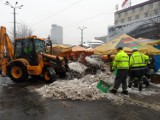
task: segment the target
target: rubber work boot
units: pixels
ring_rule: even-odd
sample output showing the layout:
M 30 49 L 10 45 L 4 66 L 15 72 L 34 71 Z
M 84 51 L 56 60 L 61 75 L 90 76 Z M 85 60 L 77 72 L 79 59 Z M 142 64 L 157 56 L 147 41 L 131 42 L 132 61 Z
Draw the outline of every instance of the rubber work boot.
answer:
M 136 83 L 134 83 L 133 87 L 138 88 L 138 84 Z
M 151 84 L 147 81 L 145 84 L 146 84 L 146 88 Z
M 131 88 L 131 85 L 128 85 L 129 88 Z
M 149 82 L 147 78 L 144 76 L 143 78 L 143 82 L 146 86 L 146 89 L 149 85 Z
M 132 86 L 132 82 L 130 82 L 128 86 L 130 89 Z
M 113 89 L 112 90 L 111 88 L 110 93 L 116 94 L 117 92 L 117 90 Z
M 142 91 L 142 83 L 139 83 L 138 87 L 139 91 Z
M 127 90 L 123 90 L 121 93 L 125 95 L 128 95 L 128 91 Z

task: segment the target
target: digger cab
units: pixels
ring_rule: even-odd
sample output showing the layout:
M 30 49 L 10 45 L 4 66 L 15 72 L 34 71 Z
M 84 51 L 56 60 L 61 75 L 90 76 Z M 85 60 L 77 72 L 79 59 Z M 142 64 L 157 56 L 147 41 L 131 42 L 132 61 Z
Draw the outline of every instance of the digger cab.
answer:
M 28 61 L 30 65 L 34 65 L 35 66 L 39 64 L 38 61 L 38 54 L 36 53 L 45 53 L 45 44 L 44 40 L 41 39 L 34 36 L 32 36 L 30 37 L 18 39 L 15 40 L 15 44 L 14 46 L 15 54 L 14 52 L 15 59 L 24 58 Z
M 61 76 L 65 76 L 66 74 L 66 65 L 63 58 L 61 57 L 56 56 L 48 54 L 46 54 L 46 50 L 45 41 L 42 39 L 35 36 L 30 36 L 32 37 L 29 37 L 18 39 L 15 40 L 14 49 L 14 60 L 8 63 L 7 69 L 7 73 L 8 75 L 13 81 L 18 82 L 22 81 L 28 78 L 28 76 L 31 76 L 33 78 L 42 77 L 45 81 L 50 83 L 51 82 L 55 81 L 57 75 Z

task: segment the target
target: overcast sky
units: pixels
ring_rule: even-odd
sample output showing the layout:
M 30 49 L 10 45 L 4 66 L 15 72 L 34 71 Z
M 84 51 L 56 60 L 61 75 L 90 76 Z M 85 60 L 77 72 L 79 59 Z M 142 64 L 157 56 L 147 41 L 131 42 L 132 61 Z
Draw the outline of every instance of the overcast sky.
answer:
M 121 8 L 122 10 L 121 5 L 124 0 L 7 0 L 13 5 L 15 5 L 15 2 L 18 1 L 18 5 L 24 5 L 22 9 L 16 9 L 16 20 L 17 24 L 20 23 L 24 23 L 31 27 L 35 36 L 46 38 L 49 34 L 50 36 L 51 24 L 55 24 L 59 25 L 63 27 L 64 36 L 63 37 L 64 43 L 71 44 L 79 44 L 81 40 L 81 34 L 80 29 L 77 28 L 85 26 L 88 29 L 85 29 L 83 33 L 84 41 L 90 41 L 95 38 L 93 37 L 98 37 L 107 35 L 107 27 L 114 24 L 114 19 L 115 5 L 118 4 L 120 10 Z M 11 28 L 13 28 L 13 9 L 10 7 L 4 4 L 6 0 L 0 0 L 0 26 L 6 26 L 8 31 L 11 31 Z M 143 2 L 148 0 L 132 0 L 132 5 Z

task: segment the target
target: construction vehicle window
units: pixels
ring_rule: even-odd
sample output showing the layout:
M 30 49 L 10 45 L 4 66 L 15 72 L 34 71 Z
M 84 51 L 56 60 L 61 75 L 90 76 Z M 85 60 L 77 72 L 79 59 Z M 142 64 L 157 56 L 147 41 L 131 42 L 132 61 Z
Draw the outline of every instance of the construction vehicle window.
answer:
M 31 53 L 33 50 L 33 45 L 31 40 L 24 40 L 23 43 L 24 53 L 27 54 Z
M 15 57 L 18 58 L 22 57 L 22 46 L 21 42 L 17 41 L 16 43 L 15 52 Z
M 41 53 L 45 53 L 45 42 L 41 40 L 35 40 L 35 45 L 36 53 L 41 52 Z

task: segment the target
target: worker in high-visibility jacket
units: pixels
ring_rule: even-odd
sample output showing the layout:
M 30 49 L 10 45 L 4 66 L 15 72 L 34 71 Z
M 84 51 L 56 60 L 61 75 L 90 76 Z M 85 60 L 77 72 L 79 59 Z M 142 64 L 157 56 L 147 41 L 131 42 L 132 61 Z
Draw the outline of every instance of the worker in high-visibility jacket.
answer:
M 146 86 L 147 88 L 149 85 L 149 81 L 147 77 L 148 75 L 149 77 L 149 69 L 150 59 L 148 55 L 145 55 L 145 64 L 146 66 L 145 75 L 142 76 L 143 82 Z
M 116 77 L 114 82 L 114 86 L 113 89 L 110 90 L 110 92 L 115 94 L 119 88 L 122 83 L 122 94 L 128 95 L 127 86 L 127 82 L 126 80 L 128 75 L 129 63 L 129 57 L 124 51 L 122 47 L 118 47 L 120 48 L 117 48 L 118 52 L 115 57 L 113 62 L 112 69 L 117 69 L 117 72 Z
M 149 60 L 148 56 L 145 56 L 147 55 L 141 53 L 135 48 L 134 47 L 132 55 L 130 57 L 130 63 L 129 61 L 130 65 L 130 70 L 131 68 L 130 75 L 129 83 L 128 87 L 131 87 L 133 82 L 135 85 L 136 86 L 138 86 L 140 92 L 142 90 L 143 78 L 143 77 L 146 73 L 147 65 L 148 60 Z

